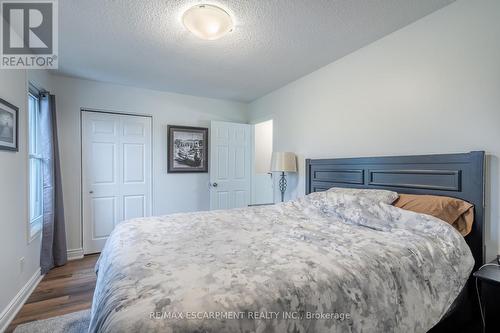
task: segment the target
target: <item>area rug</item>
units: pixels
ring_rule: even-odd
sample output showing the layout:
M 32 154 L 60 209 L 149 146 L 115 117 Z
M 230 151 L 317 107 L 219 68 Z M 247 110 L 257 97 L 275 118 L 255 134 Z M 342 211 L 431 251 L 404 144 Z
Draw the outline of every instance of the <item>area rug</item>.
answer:
M 27 323 L 17 326 L 13 333 L 80 333 L 87 332 L 90 320 L 90 310 L 84 310 L 75 312 L 59 316 Z

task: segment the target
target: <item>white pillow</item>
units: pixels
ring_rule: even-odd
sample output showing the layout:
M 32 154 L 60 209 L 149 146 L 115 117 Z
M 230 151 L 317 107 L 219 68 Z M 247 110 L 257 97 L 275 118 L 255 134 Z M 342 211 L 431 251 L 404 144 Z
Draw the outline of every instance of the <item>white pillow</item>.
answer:
M 369 200 L 377 203 L 381 202 L 387 204 L 392 204 L 399 196 L 397 192 L 389 191 L 387 190 L 369 189 L 345 188 L 333 187 L 326 191 L 329 192 L 341 193 L 356 196 L 362 197 Z

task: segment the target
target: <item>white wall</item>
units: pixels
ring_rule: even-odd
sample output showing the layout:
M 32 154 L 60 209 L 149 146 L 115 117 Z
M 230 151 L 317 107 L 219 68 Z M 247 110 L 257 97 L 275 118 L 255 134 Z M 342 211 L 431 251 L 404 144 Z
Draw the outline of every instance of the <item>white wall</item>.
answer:
M 304 193 L 304 158 L 369 156 L 432 153 L 468 152 L 472 150 L 485 150 L 488 154 L 487 250 L 489 257 L 500 252 L 498 245 L 500 215 L 499 211 L 500 103 L 500 0 L 467 1 L 463 0 L 452 4 L 406 27 L 280 89 L 250 104 L 250 121 L 272 117 L 274 121 L 274 150 L 296 152 L 299 156 L 300 175 L 289 182 L 288 193 L 295 197 Z
M 27 130 L 27 72 L 23 70 L 0 70 L 0 97 L 19 108 L 19 152 L 0 151 L 0 263 L 0 331 L 14 313 L 14 308 L 9 309 L 9 305 L 17 306 L 12 302 L 27 283 L 39 272 L 40 240 L 39 235 L 30 241 L 28 235 L 28 164 L 27 141 L 28 137 Z M 24 265 L 20 264 L 20 258 L 24 258 Z
M 149 115 L 153 116 L 153 215 L 159 215 L 177 212 L 205 210 L 209 210 L 209 196 L 208 187 L 209 177 L 207 173 L 185 174 L 167 174 L 167 124 L 210 127 L 210 120 L 245 122 L 245 104 L 157 91 L 57 76 L 53 76 L 53 80 L 58 120 L 58 130 L 60 146 L 62 175 L 68 250 L 82 249 L 81 201 L 80 180 L 81 175 L 80 136 L 80 108 L 86 108 Z

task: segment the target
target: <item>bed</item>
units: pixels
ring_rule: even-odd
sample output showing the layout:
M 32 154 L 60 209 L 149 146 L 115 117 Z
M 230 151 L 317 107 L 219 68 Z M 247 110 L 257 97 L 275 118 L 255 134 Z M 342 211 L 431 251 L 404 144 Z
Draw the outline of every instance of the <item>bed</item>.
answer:
M 91 313 L 90 332 L 385 332 L 425 332 L 459 312 L 470 300 L 467 282 L 473 269 L 483 262 L 483 246 L 484 152 L 473 152 L 465 154 L 314 160 L 306 160 L 306 196 L 284 204 L 229 210 L 179 214 L 126 221 L 117 225 L 107 242 L 96 267 L 98 278 Z M 465 238 L 449 225 L 430 216 L 404 211 L 378 199 L 328 191 L 332 187 L 367 188 L 391 190 L 402 193 L 447 195 L 469 201 L 475 205 L 475 219 L 472 232 Z

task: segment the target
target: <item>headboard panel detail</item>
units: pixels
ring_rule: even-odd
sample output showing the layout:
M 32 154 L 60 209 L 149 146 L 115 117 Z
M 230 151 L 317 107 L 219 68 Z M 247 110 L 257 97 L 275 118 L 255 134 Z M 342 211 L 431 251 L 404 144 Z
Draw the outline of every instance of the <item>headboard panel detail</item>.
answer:
M 333 187 L 388 189 L 401 193 L 441 195 L 459 198 L 475 205 L 475 219 L 472 231 L 466 238 L 475 259 L 477 267 L 484 262 L 484 164 L 485 154 L 482 150 L 468 153 L 458 154 L 376 157 L 325 159 L 306 159 L 306 194 L 313 192 L 323 191 Z
M 325 181 L 327 182 L 334 181 L 338 183 L 355 184 L 364 184 L 364 174 L 363 169 L 345 169 L 341 170 L 325 169 L 321 169 L 314 171 L 314 176 L 313 176 L 316 181 Z
M 460 191 L 461 179 L 461 170 L 368 170 L 369 176 L 369 185 L 414 188 L 433 190 L 456 191 Z

